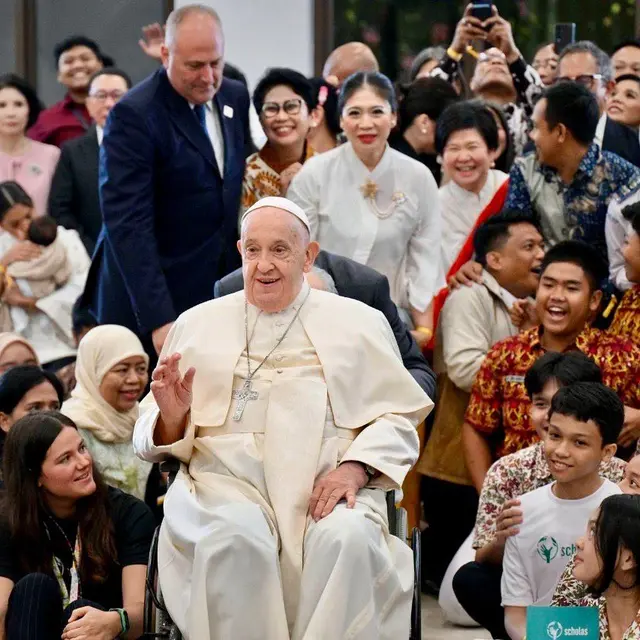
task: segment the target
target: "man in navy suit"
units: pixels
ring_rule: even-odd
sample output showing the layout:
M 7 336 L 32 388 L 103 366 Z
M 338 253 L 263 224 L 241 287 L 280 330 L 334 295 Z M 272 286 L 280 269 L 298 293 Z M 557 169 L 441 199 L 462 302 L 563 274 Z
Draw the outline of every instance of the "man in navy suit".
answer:
M 189 4 L 173 12 L 168 19 L 162 54 L 163 68 L 132 89 L 111 111 L 105 130 L 100 159 L 100 198 L 104 224 L 99 238 L 84 299 L 101 324 L 112 323 L 126 326 L 139 335 L 149 350 L 159 352 L 175 319 L 182 312 L 209 299 L 215 282 L 240 264 L 236 249 L 238 213 L 245 162 L 244 132 L 248 129 L 249 94 L 241 83 L 223 78 L 224 38 L 220 19 L 212 9 Z

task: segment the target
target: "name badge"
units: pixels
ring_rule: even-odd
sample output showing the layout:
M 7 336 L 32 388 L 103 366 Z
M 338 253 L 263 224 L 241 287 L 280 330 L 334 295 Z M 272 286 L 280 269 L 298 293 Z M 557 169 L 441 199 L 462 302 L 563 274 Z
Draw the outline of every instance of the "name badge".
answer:
M 223 113 L 224 117 L 231 118 L 233 118 L 234 112 L 233 108 L 232 107 L 228 105 L 224 105 L 223 109 Z
M 591 640 L 599 640 L 599 611 L 597 607 L 534 607 L 527 608 L 527 623 L 526 638 L 533 640 L 564 640 L 568 639 Z
M 505 381 L 509 383 L 518 384 L 523 384 L 525 380 L 525 376 L 519 375 L 508 375 L 506 376 L 505 377 Z

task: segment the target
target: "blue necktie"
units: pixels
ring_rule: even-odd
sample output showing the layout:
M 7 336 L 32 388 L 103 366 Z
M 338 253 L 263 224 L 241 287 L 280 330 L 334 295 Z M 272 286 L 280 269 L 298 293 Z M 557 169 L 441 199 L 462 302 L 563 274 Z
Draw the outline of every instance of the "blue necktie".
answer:
M 206 125 L 206 107 L 203 103 L 199 105 L 195 105 L 193 110 L 197 118 L 200 125 L 203 129 L 208 138 L 208 133 Z

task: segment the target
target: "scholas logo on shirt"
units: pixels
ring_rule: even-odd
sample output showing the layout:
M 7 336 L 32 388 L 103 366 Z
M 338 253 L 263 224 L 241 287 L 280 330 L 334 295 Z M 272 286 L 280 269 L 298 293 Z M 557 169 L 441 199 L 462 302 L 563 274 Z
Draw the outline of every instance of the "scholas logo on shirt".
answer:
M 563 627 L 558 621 L 552 621 L 547 626 L 547 636 L 553 640 L 557 640 L 563 637 L 585 637 L 589 635 L 589 629 L 585 627 Z
M 549 565 L 558 555 L 563 558 L 570 558 L 574 556 L 577 551 L 576 544 L 560 547 L 555 539 L 550 536 L 543 536 L 538 542 L 536 546 L 536 550 L 539 556 Z
M 549 565 L 558 554 L 559 550 L 559 546 L 556 540 L 550 536 L 543 536 L 538 542 L 536 546 L 536 550 L 539 556 Z

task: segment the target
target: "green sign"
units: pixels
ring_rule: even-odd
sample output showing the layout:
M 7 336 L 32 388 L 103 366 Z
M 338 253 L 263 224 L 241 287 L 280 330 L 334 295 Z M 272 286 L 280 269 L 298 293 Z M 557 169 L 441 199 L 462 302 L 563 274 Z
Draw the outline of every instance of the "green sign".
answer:
M 526 634 L 527 640 L 599 640 L 599 613 L 597 607 L 538 607 L 534 606 L 527 609 L 527 630 Z

